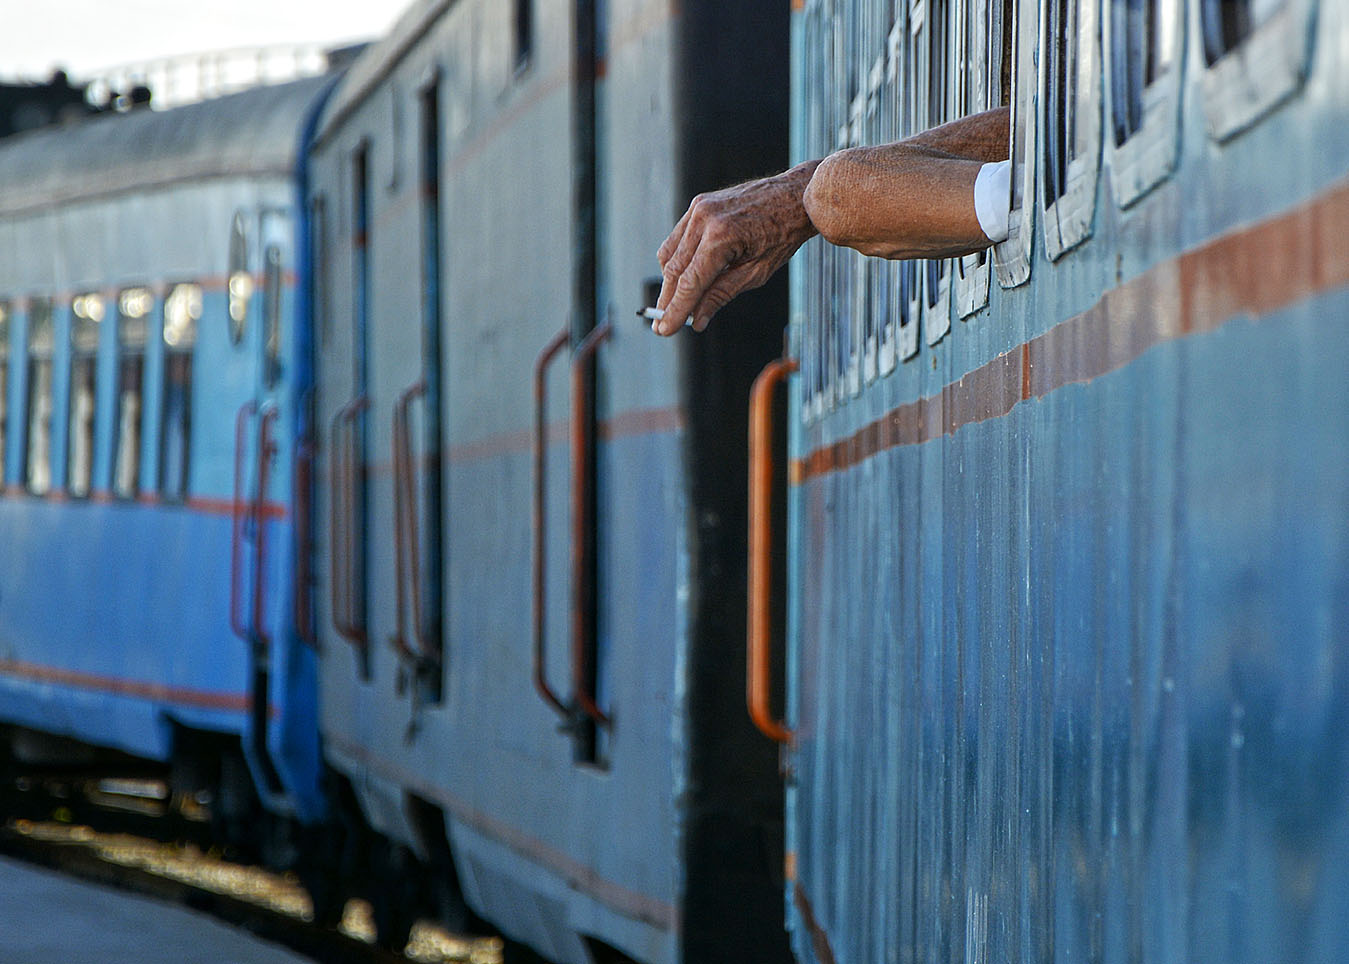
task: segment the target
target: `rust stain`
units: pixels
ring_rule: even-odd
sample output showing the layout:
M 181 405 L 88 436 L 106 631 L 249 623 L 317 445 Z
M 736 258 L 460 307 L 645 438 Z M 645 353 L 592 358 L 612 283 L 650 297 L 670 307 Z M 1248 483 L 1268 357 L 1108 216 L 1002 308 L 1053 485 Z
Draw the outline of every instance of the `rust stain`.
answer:
M 252 705 L 248 695 L 169 686 L 41 665 L 13 660 L 0 660 L 0 674 L 29 681 L 61 685 L 109 693 L 115 695 L 214 709 L 241 712 L 245 711 Z
M 818 922 L 808 898 L 800 884 L 796 882 L 793 887 L 793 901 L 810 935 L 816 957 L 823 964 L 836 964 L 827 934 Z

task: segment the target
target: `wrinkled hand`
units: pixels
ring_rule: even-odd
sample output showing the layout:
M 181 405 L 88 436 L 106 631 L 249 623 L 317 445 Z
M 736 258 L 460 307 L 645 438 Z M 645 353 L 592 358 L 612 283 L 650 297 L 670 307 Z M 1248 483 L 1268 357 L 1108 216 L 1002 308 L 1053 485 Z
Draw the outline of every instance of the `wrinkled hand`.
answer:
M 818 161 L 812 161 L 775 176 L 697 196 L 658 251 L 664 281 L 656 307 L 666 311 L 663 319 L 653 323 L 653 332 L 668 336 L 679 330 L 691 315 L 695 331 L 703 331 L 714 314 L 740 293 L 763 285 L 816 231 L 805 210 L 802 198 Z

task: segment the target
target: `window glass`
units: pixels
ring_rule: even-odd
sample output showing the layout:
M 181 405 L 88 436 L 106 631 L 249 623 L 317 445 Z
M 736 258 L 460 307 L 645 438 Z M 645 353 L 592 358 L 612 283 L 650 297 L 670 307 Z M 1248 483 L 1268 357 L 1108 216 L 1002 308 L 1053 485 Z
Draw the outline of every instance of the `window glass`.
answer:
M 8 450 L 8 418 L 9 362 L 10 354 L 9 341 L 11 308 L 8 302 L 0 300 L 0 482 L 3 482 Z
M 531 60 L 533 48 L 533 19 L 534 15 L 533 6 L 533 0 L 514 0 L 514 26 L 515 64 L 517 69 L 521 69 L 527 66 Z
M 92 488 L 97 358 L 101 325 L 106 313 L 106 305 L 103 297 L 95 292 L 78 296 L 72 301 L 70 334 L 71 368 L 68 415 L 66 488 L 70 495 L 77 498 L 87 498 Z
M 282 258 L 280 250 L 276 245 L 268 245 L 265 252 L 264 262 L 263 325 L 265 344 L 264 373 L 264 383 L 269 389 L 277 384 L 281 371 L 281 329 L 283 277 L 282 272 Z
M 228 287 L 228 308 L 229 330 L 232 343 L 237 345 L 242 341 L 246 327 L 249 305 L 254 287 L 254 279 L 248 269 L 248 251 L 245 221 L 242 212 L 237 212 L 233 219 L 230 244 Z
M 1201 0 L 1201 18 L 1203 29 L 1203 43 L 1206 63 L 1210 66 L 1243 43 L 1260 27 L 1269 21 L 1274 13 L 1284 5 L 1284 0 Z
M 170 500 L 181 500 L 187 495 L 191 447 L 193 356 L 202 309 L 202 289 L 198 284 L 175 284 L 163 303 L 164 383 L 161 422 L 158 487 L 163 498 Z
M 118 297 L 116 390 L 113 443 L 114 461 L 112 486 L 115 496 L 126 499 L 136 498 L 141 479 L 141 458 L 143 391 L 148 320 L 154 305 L 154 293 L 143 286 L 123 290 Z
M 33 298 L 28 305 L 28 333 L 27 384 L 25 419 L 27 434 L 24 447 L 24 483 L 29 492 L 40 495 L 49 492 L 51 487 L 51 458 L 52 424 L 54 407 L 53 382 L 54 325 L 52 300 L 48 298 Z

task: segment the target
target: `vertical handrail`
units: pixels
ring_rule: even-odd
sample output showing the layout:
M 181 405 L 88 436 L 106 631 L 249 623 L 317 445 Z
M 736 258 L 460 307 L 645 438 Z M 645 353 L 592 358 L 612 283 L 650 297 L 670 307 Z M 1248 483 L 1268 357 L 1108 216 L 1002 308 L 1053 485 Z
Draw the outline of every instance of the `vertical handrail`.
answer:
M 353 560 L 355 538 L 352 523 L 355 498 L 355 465 L 356 461 L 354 419 L 368 404 L 368 399 L 363 395 L 355 398 L 337 412 L 333 421 L 333 449 L 330 463 L 333 476 L 331 503 L 332 509 L 332 601 L 334 629 L 353 646 L 364 647 L 367 641 L 363 629 L 355 624 L 356 616 L 353 605 L 355 574 Z
M 773 437 L 772 419 L 774 390 L 779 382 L 799 368 L 795 359 L 781 358 L 768 364 L 756 379 L 751 390 L 749 436 L 749 520 L 747 660 L 747 706 L 754 724 L 769 739 L 785 744 L 793 743 L 795 733 L 772 715 L 771 706 L 771 605 Z
M 340 476 L 342 464 L 340 439 L 345 411 L 345 406 L 335 413 L 330 425 L 329 470 L 329 505 L 330 509 L 329 544 L 329 563 L 330 613 L 334 629 L 346 639 L 342 617 L 342 604 L 341 588 L 342 582 L 341 553 L 340 548 L 344 537 L 341 530 L 342 520 L 339 506 L 341 485 Z
M 395 531 L 395 587 L 396 611 L 395 632 L 389 641 L 401 658 L 416 662 L 418 653 L 408 646 L 406 628 L 407 624 L 404 589 L 407 584 L 405 562 L 409 551 L 414 559 L 418 552 L 415 524 L 410 523 L 408 516 L 410 511 L 415 517 L 415 508 L 410 504 L 412 495 L 410 479 L 411 463 L 408 423 L 409 389 L 396 400 L 392 414 L 391 450 Z M 414 610 L 419 604 L 419 593 L 414 581 L 412 592 Z M 419 578 L 418 568 L 414 563 L 414 580 Z M 414 634 L 418 631 L 414 611 Z
M 293 577 L 292 598 L 293 618 L 298 636 L 303 643 L 316 648 L 318 644 L 314 623 L 311 591 L 313 579 L 312 564 L 312 500 L 314 444 L 311 438 L 301 438 L 297 444 L 293 474 L 293 500 L 295 515 L 295 536 L 296 556 Z
M 429 660 L 438 657 L 428 649 L 427 632 L 422 593 L 421 542 L 416 491 L 416 470 L 411 447 L 410 414 L 411 405 L 414 400 L 425 395 L 427 385 L 423 379 L 419 381 L 404 391 L 399 400 L 402 419 L 404 508 L 409 552 L 413 633 L 421 654 Z
M 546 680 L 545 630 L 546 570 L 545 540 L 546 536 L 546 373 L 549 365 L 569 340 L 569 330 L 564 328 L 547 343 L 536 360 L 534 378 L 535 412 L 533 446 L 534 478 L 533 507 L 533 579 L 532 608 L 533 642 L 533 680 L 536 691 L 561 717 L 568 718 L 570 713 Z
M 244 486 L 243 471 L 247 426 L 257 409 L 257 401 L 249 400 L 241 406 L 236 416 L 233 485 L 233 497 L 231 513 L 231 550 L 229 620 L 232 631 L 242 640 L 248 642 L 251 638 L 249 628 L 245 625 L 241 607 L 244 528 Z
M 253 604 L 253 632 L 260 654 L 264 655 L 270 651 L 272 637 L 266 630 L 264 589 L 266 585 L 265 574 L 267 541 L 266 536 L 266 504 L 271 464 L 279 449 L 272 435 L 272 427 L 279 415 L 279 410 L 274 406 L 269 406 L 261 413 L 258 452 L 258 488 L 254 504 L 256 563 L 254 571 Z
M 584 527 L 592 477 L 586 466 L 585 428 L 591 421 L 592 393 L 587 390 L 586 375 L 600 344 L 612 334 L 612 324 L 607 321 L 591 330 L 577 347 L 573 355 L 571 374 L 572 412 L 571 424 L 572 518 L 572 553 L 574 578 L 579 578 L 580 563 L 587 534 Z M 610 717 L 597 705 L 586 676 L 583 619 L 579 600 L 572 600 L 572 667 L 574 698 L 581 711 L 600 725 L 608 725 Z

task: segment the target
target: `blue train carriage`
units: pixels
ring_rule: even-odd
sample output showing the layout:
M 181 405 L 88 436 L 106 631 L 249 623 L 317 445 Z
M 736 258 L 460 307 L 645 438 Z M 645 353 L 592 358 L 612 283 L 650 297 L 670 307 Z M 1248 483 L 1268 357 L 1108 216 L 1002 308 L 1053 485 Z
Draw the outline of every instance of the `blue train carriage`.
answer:
M 1012 105 L 1013 230 L 991 255 L 938 264 L 888 264 L 811 242 L 793 265 L 790 385 L 790 669 L 785 723 L 759 702 L 765 730 L 788 744 L 788 915 L 800 961 L 1341 961 L 1349 958 L 1349 540 L 1349 392 L 1344 371 L 1349 268 L 1342 239 L 1349 227 L 1349 13 L 1343 3 L 1040 0 L 873 3 L 809 0 L 794 15 L 794 156 L 894 138 L 987 105 Z M 770 371 L 765 392 L 790 373 L 786 363 Z
M 316 508 L 325 530 L 316 547 L 324 751 L 351 834 L 368 834 L 369 880 L 384 941 L 398 947 L 415 916 L 433 913 L 460 927 L 484 918 L 507 937 L 507 958 L 564 961 L 781 961 L 788 955 L 781 911 L 781 795 L 776 750 L 760 741 L 742 712 L 745 435 L 738 407 L 758 366 L 781 351 L 786 285 L 745 300 L 713 334 L 670 343 L 653 337 L 632 310 L 656 298 L 655 248 L 692 193 L 786 165 L 788 8 L 774 2 L 665 4 L 463 0 L 414 4 L 389 37 L 354 66 L 326 109 L 318 134 L 309 202 L 316 226 L 318 417 L 323 434 Z M 332 871 L 354 889 L 362 886 L 354 859 Z
M 315 657 L 293 610 L 296 444 L 308 380 L 306 319 L 297 284 L 303 227 L 296 180 L 305 126 L 327 81 L 313 78 L 159 113 L 145 109 L 15 137 L 0 144 L 0 418 L 5 488 L 0 503 L 0 717 L 15 752 L 27 762 L 100 759 L 89 747 L 173 765 L 181 789 L 213 791 L 215 815 L 242 840 L 257 834 L 256 807 L 307 822 L 319 816 Z

